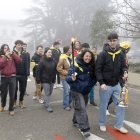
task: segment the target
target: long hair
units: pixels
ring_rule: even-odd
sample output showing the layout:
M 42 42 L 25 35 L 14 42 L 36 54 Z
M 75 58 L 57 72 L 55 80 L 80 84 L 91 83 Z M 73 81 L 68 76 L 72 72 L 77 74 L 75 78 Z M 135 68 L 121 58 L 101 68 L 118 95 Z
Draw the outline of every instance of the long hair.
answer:
M 92 52 L 91 51 L 86 49 L 87 50 L 85 50 L 80 54 L 79 59 L 79 60 L 84 62 L 83 59 L 84 56 L 88 51 L 91 55 L 91 60 L 89 64 L 92 68 L 94 73 L 95 71 L 95 58 Z
M 4 45 L 1 45 L 0 51 L 0 55 L 5 55 L 4 51 L 4 47 L 7 46 L 8 48 L 9 49 L 10 49 L 8 45 L 6 44 L 2 44 Z

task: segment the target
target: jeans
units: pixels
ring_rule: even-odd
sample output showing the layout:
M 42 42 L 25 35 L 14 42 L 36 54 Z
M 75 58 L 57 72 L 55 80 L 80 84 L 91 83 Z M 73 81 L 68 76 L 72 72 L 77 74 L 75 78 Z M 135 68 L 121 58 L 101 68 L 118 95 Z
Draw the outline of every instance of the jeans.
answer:
M 121 89 L 120 84 L 118 84 L 114 86 L 107 86 L 107 90 L 106 91 L 101 89 L 101 87 L 99 91 L 100 101 L 99 117 L 99 125 L 101 126 L 105 126 L 106 124 L 106 111 L 109 100 L 112 95 L 112 97 L 113 101 L 115 105 L 116 113 L 115 123 L 115 127 L 119 128 L 123 126 L 123 122 L 125 114 L 125 108 L 121 107 L 118 106 L 118 101 L 119 95 L 121 91 Z
M 2 77 L 1 83 L 2 81 L 1 86 L 1 107 L 5 107 L 6 105 L 6 100 L 8 92 L 9 92 L 9 98 L 10 96 L 9 101 L 9 111 L 13 111 L 15 109 L 13 108 L 14 102 L 15 93 L 16 85 L 16 77 L 15 76 L 11 77 Z
M 16 85 L 15 98 L 15 102 L 17 99 L 18 85 L 19 82 L 19 89 L 20 93 L 19 97 L 19 101 L 23 101 L 24 100 L 24 96 L 26 91 L 27 83 L 27 76 L 18 76 L 17 74 L 16 79 Z
M 94 87 L 90 90 L 89 97 L 90 103 L 93 103 L 94 101 Z
M 67 81 L 62 79 L 63 91 L 63 108 L 69 107 L 71 102 L 70 88 L 68 83 L 66 82 Z
M 43 88 L 45 93 L 44 104 L 45 107 L 49 107 L 50 105 L 50 98 L 53 91 L 53 89 L 54 83 L 48 84 L 50 83 L 42 83 Z

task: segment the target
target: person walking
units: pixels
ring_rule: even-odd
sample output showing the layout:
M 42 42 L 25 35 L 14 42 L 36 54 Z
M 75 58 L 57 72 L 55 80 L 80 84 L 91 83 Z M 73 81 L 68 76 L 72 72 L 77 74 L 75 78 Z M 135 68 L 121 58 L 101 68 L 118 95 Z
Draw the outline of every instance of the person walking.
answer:
M 119 107 L 118 105 L 118 101 L 119 95 L 121 91 L 121 87 L 119 82 L 120 78 L 126 79 L 128 75 L 123 73 L 127 72 L 127 68 L 125 64 L 125 59 L 124 55 L 117 44 L 118 44 L 118 35 L 116 32 L 112 32 L 108 35 L 107 39 L 107 43 L 106 43 L 103 51 L 97 56 L 96 67 L 96 74 L 97 80 L 100 84 L 99 94 L 100 98 L 99 115 L 99 122 L 100 130 L 104 132 L 106 131 L 106 111 L 108 102 L 111 96 L 115 105 L 116 111 L 116 119 L 114 127 L 117 130 L 122 133 L 126 133 L 129 131 L 123 127 L 123 123 L 125 112 L 125 108 Z
M 25 93 L 26 92 L 27 82 L 27 78 L 30 74 L 30 62 L 28 52 L 27 54 L 24 50 L 23 52 L 23 46 L 24 44 L 22 40 L 16 40 L 15 42 L 15 46 L 13 50 L 15 53 L 21 57 L 22 61 L 21 63 L 16 65 L 16 84 L 15 99 L 14 107 L 16 107 L 17 96 L 18 88 L 20 93 L 19 98 L 19 106 L 21 109 L 25 108 L 25 106 L 23 102 Z
M 91 136 L 90 135 L 90 131 L 89 133 L 90 128 L 89 124 L 88 117 L 86 110 L 86 106 L 88 102 L 88 95 L 91 89 L 95 84 L 96 83 L 95 72 L 95 62 L 93 54 L 90 50 L 86 50 L 80 53 L 82 54 L 78 57 L 76 59 L 74 63 L 75 64 L 71 66 L 66 77 L 66 79 L 70 86 L 70 91 L 71 93 L 74 106 L 73 125 L 79 128 L 85 137 Z
M 3 44 L 1 47 L 0 56 L 0 63 L 1 79 L 1 103 L 0 112 L 3 112 L 6 105 L 7 94 L 9 91 L 9 107 L 8 111 L 9 109 L 9 114 L 13 116 L 15 114 L 14 109 L 14 101 L 16 86 L 16 65 L 20 63 L 21 63 L 22 59 L 14 52 L 11 52 L 8 45 L 7 44 Z
M 70 93 L 70 89 L 69 85 L 66 80 L 66 76 L 68 72 L 68 70 L 71 65 L 71 61 L 72 61 L 70 56 L 71 54 L 71 50 L 70 46 L 66 46 L 64 47 L 63 48 L 63 54 L 60 55 L 60 57 L 59 61 L 57 65 L 57 71 L 58 71 L 62 82 L 63 88 L 63 108 L 68 111 L 70 110 L 71 97 Z
M 35 53 L 31 59 L 31 67 L 33 71 L 33 75 L 35 82 L 35 91 L 32 99 L 34 100 L 38 100 L 39 102 L 39 103 L 43 104 L 44 102 L 43 98 L 42 97 L 42 88 L 41 84 L 37 84 L 36 77 L 36 71 L 39 63 L 42 57 L 43 51 L 43 46 L 42 45 L 38 45 L 36 48 L 36 52 Z
M 52 50 L 50 48 L 46 48 L 42 59 L 40 61 L 37 68 L 36 73 L 36 80 L 37 84 L 41 84 L 43 87 L 45 94 L 44 105 L 47 109 L 47 111 L 51 113 L 52 111 L 53 113 L 53 110 L 50 105 L 50 98 L 53 91 L 53 87 L 56 79 L 56 68 L 57 64 L 53 57 L 52 56 Z

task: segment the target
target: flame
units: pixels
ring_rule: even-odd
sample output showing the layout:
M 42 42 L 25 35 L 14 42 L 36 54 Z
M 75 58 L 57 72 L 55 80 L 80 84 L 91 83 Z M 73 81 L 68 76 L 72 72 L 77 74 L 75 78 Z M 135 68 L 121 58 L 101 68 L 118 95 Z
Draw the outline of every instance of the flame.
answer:
M 74 43 L 76 40 L 76 38 L 72 37 L 71 39 L 71 43 Z

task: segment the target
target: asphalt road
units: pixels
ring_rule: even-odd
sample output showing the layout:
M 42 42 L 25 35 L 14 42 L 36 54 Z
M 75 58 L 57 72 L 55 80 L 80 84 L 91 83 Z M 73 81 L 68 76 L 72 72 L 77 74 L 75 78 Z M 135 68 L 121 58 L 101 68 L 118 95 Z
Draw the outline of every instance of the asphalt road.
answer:
M 32 81 L 28 83 L 27 91 L 29 95 L 30 96 L 25 96 L 25 103 L 27 107 L 28 108 L 22 109 L 18 108 L 14 111 L 16 112 L 15 116 L 9 116 L 7 111 L 0 113 L 0 140 L 82 140 L 84 139 L 76 128 L 72 126 L 72 124 L 73 108 L 71 111 L 67 111 L 63 110 L 62 105 L 62 89 L 54 89 L 53 96 L 52 94 L 51 104 L 54 111 L 53 113 L 48 113 L 46 109 L 41 104 L 34 100 L 32 100 L 32 96 L 34 91 L 34 82 Z M 129 91 L 129 106 L 126 110 L 125 122 L 124 126 L 128 129 L 129 133 L 127 135 L 123 135 L 113 129 L 114 120 L 114 108 L 113 103 L 110 107 L 110 111 L 112 115 L 107 117 L 108 122 L 107 127 L 107 132 L 103 133 L 104 132 L 100 132 L 98 124 L 98 107 L 94 107 L 90 105 L 87 106 L 87 111 L 91 128 L 91 132 L 97 136 L 102 138 L 106 140 L 140 140 L 140 90 L 130 88 Z M 97 104 L 99 104 L 98 87 L 97 85 L 95 88 L 95 100 Z

